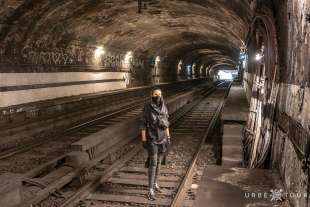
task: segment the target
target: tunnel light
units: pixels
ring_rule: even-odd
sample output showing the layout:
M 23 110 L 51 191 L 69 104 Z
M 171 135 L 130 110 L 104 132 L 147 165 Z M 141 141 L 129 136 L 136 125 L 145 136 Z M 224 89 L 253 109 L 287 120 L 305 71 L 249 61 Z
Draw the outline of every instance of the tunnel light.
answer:
M 132 51 L 128 51 L 125 56 L 124 60 L 125 64 L 129 64 L 133 57 L 133 52 Z
M 179 60 L 178 65 L 178 69 L 181 69 L 183 64 L 183 61 L 181 60 Z
M 155 67 L 158 67 L 161 60 L 160 56 L 157 56 L 155 59 Z
M 192 75 L 196 76 L 195 75 L 195 71 L 196 73 L 195 69 L 196 71 L 196 63 L 193 63 L 192 68 Z
M 201 76 L 203 72 L 202 73 L 204 66 L 202 64 L 199 71 L 201 72 L 199 72 L 200 74 Z
M 187 70 L 187 76 L 191 76 L 192 74 L 192 65 L 188 65 L 186 66 Z
M 182 69 L 183 61 L 181 60 L 180 59 L 177 67 L 178 74 L 180 74 Z
M 257 61 L 260 61 L 263 57 L 264 56 L 259 53 L 257 53 L 255 57 L 256 62 Z
M 97 47 L 97 49 L 95 51 L 95 58 L 98 59 L 99 57 L 105 53 L 105 52 L 102 46 L 101 46 Z
M 128 51 L 125 56 L 123 62 L 123 67 L 125 68 L 129 68 L 130 66 L 130 64 L 132 60 L 133 56 L 133 52 L 132 51 Z
M 160 62 L 161 61 L 160 56 L 157 56 L 155 59 L 155 63 Z

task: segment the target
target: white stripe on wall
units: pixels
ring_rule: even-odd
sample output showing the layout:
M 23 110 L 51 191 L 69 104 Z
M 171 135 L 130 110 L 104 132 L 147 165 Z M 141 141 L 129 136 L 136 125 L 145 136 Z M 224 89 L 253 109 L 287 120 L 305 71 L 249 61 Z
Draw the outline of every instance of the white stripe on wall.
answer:
M 124 72 L 58 72 L 56 73 L 0 73 L 0 87 L 8 86 L 31 85 L 36 84 L 59 83 L 82 81 L 100 80 L 109 79 L 122 79 L 126 73 Z
M 67 86 L 56 87 L 24 90 L 4 92 L 0 92 L 0 107 L 6 107 L 14 105 L 22 104 L 39 101 L 44 100 L 66 97 L 84 94 L 95 93 L 105 91 L 115 90 L 122 89 L 126 88 L 126 84 L 125 80 L 120 82 L 114 82 L 96 83 L 79 85 Z

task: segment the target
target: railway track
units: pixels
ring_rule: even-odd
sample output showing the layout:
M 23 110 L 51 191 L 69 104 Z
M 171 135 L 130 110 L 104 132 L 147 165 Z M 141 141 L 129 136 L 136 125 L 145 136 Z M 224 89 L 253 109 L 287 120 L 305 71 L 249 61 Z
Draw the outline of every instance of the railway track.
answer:
M 139 100 L 136 103 L 111 113 L 98 116 L 93 119 L 85 121 L 84 123 L 80 123 L 64 131 L 52 135 L 39 140 L 35 140 L 32 142 L 0 153 L 0 174 L 6 173 L 8 172 L 29 175 L 29 171 L 34 169 L 39 166 L 50 161 L 56 160 L 60 160 L 66 156 L 66 154 L 70 152 L 70 145 L 84 137 L 97 132 L 103 129 L 135 116 L 141 112 L 142 105 L 150 98 L 146 98 Z M 173 89 L 166 92 L 168 97 L 172 97 L 177 96 L 190 90 L 190 88 L 187 87 L 179 89 Z
M 229 87 L 226 82 L 224 89 L 219 89 L 206 98 L 192 103 L 184 107 L 172 116 L 172 123 L 171 132 L 173 139 L 172 147 L 168 155 L 169 162 L 162 169 L 159 179 L 159 184 L 162 188 L 163 192 L 157 195 L 157 201 L 150 201 L 146 199 L 147 187 L 147 169 L 144 168 L 144 162 L 146 158 L 146 154 L 136 139 L 126 144 L 126 150 L 122 149 L 121 154 L 116 150 L 117 156 L 113 159 L 109 159 L 105 156 L 100 156 L 88 164 L 84 169 L 88 169 L 87 174 L 83 179 L 78 181 L 74 180 L 82 169 L 63 168 L 59 168 L 63 171 L 68 171 L 68 173 L 50 186 L 42 188 L 42 190 L 36 191 L 34 198 L 20 206 L 29 206 L 32 204 L 37 207 L 49 206 L 58 207 L 86 207 L 90 206 L 103 207 L 142 206 L 191 206 L 195 198 L 195 188 L 192 184 L 193 179 L 197 182 L 205 164 L 215 164 L 214 152 L 212 146 L 206 147 L 204 144 L 220 113 Z

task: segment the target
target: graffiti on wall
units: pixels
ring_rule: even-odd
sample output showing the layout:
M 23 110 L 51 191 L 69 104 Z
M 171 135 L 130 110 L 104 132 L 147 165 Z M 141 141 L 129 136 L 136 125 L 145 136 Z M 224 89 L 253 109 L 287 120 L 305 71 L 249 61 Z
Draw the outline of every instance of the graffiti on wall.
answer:
M 67 48 L 53 48 L 41 47 L 32 45 L 28 45 L 21 47 L 14 45 L 7 44 L 7 45 L 0 44 L 0 64 L 20 65 L 39 66 L 78 66 L 82 67 L 86 66 L 90 66 L 95 69 L 104 69 L 127 70 L 131 70 L 132 67 L 141 66 L 144 64 L 144 60 L 133 56 L 128 60 L 128 53 L 108 53 L 103 54 L 98 57 L 94 58 L 95 56 L 96 47 L 91 47 L 71 46 Z

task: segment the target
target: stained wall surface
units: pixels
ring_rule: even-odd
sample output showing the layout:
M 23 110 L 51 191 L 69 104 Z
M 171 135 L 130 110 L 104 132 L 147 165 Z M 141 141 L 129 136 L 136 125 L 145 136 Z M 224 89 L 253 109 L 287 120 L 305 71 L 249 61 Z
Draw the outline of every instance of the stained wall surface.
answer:
M 208 66 L 218 63 L 226 63 L 234 66 L 238 61 L 238 52 L 247 34 L 251 13 L 249 1 L 226 0 L 214 1 L 191 1 L 187 0 L 173 1 L 162 1 L 154 0 L 142 1 L 141 8 L 136 0 L 95 1 L 83 0 L 74 0 L 46 1 L 38 0 L 30 1 L 0 0 L 0 77 L 1 83 L 0 90 L 1 96 L 0 107 L 8 107 L 14 105 L 77 95 L 125 88 L 200 77 L 205 75 Z M 187 64 L 192 66 L 189 75 L 186 69 Z M 178 68 L 178 64 L 181 60 L 182 64 Z M 19 82 L 20 76 L 23 80 Z
M 249 120 L 247 125 L 249 132 L 245 136 L 251 141 L 258 140 L 257 143 L 251 145 L 256 147 L 255 152 L 248 153 L 249 157 L 249 165 L 268 168 L 269 167 L 278 169 L 285 185 L 288 193 L 301 193 L 302 196 L 290 197 L 290 202 L 295 206 L 304 206 L 306 199 L 304 195 L 307 188 L 307 173 L 302 168 L 302 160 L 305 156 L 306 146 L 309 141 L 310 105 L 309 81 L 310 63 L 309 59 L 310 53 L 310 20 L 309 16 L 310 12 L 310 0 L 291 0 L 283 1 L 275 0 L 269 3 L 263 3 L 258 11 L 257 16 L 268 17 L 268 20 L 261 20 L 256 24 L 256 31 L 253 32 L 251 40 L 248 45 L 249 62 L 245 74 L 244 84 L 247 89 L 247 96 L 251 104 Z M 264 53 L 263 62 L 257 63 L 254 56 L 262 49 L 262 43 L 264 46 Z

